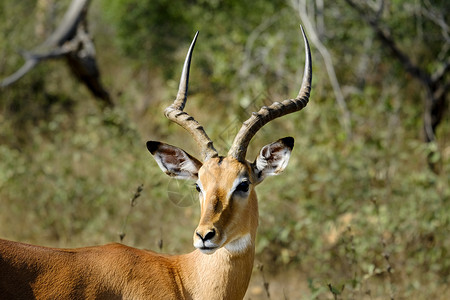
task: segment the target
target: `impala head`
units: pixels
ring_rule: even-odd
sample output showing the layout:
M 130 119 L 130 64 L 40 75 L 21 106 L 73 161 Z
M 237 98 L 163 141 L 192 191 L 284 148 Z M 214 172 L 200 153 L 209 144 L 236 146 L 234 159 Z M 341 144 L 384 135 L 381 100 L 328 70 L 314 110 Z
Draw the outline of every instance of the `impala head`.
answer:
M 294 145 L 294 139 L 290 137 L 283 138 L 263 147 L 256 158 L 252 161 L 246 161 L 246 152 L 250 141 L 260 128 L 274 119 L 299 110 L 305 107 L 308 101 L 311 88 L 311 57 L 308 42 L 302 28 L 306 51 L 305 69 L 302 83 L 299 94 L 296 98 L 273 103 L 270 107 L 265 106 L 255 113 L 244 123 L 235 138 L 227 156 L 220 156 L 215 149 L 211 140 L 206 134 L 202 126 L 193 118 L 183 111 L 187 98 L 189 72 L 192 53 L 198 34 L 197 32 L 187 54 L 181 77 L 178 94 L 173 104 L 166 108 L 165 113 L 166 117 L 181 126 L 189 132 L 198 144 L 202 157 L 202 162 L 178 147 L 159 142 L 151 141 L 147 142 L 147 147 L 162 170 L 168 175 L 175 178 L 195 181 L 201 207 L 201 218 L 193 236 L 194 246 L 204 253 L 211 254 L 223 246 L 235 254 L 250 246 L 254 239 L 258 222 L 258 210 L 255 186 L 262 182 L 267 176 L 276 175 L 282 172 L 288 164 L 289 158 Z

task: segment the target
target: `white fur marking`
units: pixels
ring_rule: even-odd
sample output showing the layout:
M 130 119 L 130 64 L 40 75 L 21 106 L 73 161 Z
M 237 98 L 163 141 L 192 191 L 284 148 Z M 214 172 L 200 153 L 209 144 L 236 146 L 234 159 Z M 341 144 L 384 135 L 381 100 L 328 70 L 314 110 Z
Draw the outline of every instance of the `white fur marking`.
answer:
M 203 206 L 205 201 L 204 193 L 203 190 L 204 190 L 201 182 L 199 178 L 196 182 L 196 183 L 200 189 L 201 191 L 199 193 L 200 204 Z
M 246 177 L 242 176 L 240 176 L 236 178 L 233 183 L 232 187 L 229 191 L 227 195 L 227 198 L 230 199 L 230 198 L 239 184 L 243 182 Z
M 289 161 L 291 153 L 292 152 L 288 150 L 284 150 L 284 152 L 281 157 L 281 161 L 278 167 L 274 172 L 274 174 L 278 174 L 282 172 L 283 172 L 287 165 Z
M 270 161 L 262 154 L 264 154 L 262 149 L 261 153 L 258 157 L 256 161 L 256 166 L 257 170 L 261 171 L 263 175 L 263 179 L 266 176 L 271 176 L 276 175 L 284 171 L 290 159 L 291 151 L 287 148 L 279 152 L 272 153 L 272 161 L 268 162 Z
M 189 158 L 186 154 L 185 156 L 185 160 L 181 162 L 180 167 L 181 169 L 186 171 L 191 174 L 196 174 L 198 171 L 197 167 L 195 165 Z
M 226 249 L 232 253 L 239 253 L 243 252 L 252 244 L 251 237 L 250 233 L 247 234 L 229 243 L 224 246 Z

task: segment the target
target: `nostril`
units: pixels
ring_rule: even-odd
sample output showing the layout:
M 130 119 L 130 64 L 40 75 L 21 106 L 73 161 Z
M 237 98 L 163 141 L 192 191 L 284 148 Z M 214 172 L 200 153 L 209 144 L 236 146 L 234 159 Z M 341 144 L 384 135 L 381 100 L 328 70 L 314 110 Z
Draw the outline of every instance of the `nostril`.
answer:
M 201 233 L 197 231 L 196 234 L 202 241 L 210 240 L 211 239 L 215 236 L 216 232 L 215 229 L 211 229 L 213 230 L 208 231 L 205 236 L 204 235 L 203 237 Z
M 215 235 L 216 234 L 215 229 L 213 229 L 207 233 L 204 238 L 204 240 L 208 240 L 212 239 Z

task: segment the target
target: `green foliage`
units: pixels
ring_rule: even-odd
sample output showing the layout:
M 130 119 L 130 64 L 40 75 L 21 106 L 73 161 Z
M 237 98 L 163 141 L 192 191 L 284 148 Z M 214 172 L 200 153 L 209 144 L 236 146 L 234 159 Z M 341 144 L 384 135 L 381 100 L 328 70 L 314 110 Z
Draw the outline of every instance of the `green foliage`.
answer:
M 112 0 L 91 5 L 90 16 L 103 78 L 111 89 L 117 108 L 101 111 L 90 95 L 73 78 L 61 62 L 41 65 L 11 87 L 0 92 L 0 236 L 39 244 L 73 247 L 117 241 L 123 223 L 129 212 L 129 200 L 139 185 L 143 183 L 143 192 L 128 219 L 125 244 L 158 250 L 158 242 L 163 239 L 163 252 L 179 253 L 191 250 L 191 238 L 198 216 L 198 206 L 188 199 L 172 199 L 173 194 L 190 195 L 194 187 L 179 184 L 162 174 L 145 149 L 145 141 L 151 139 L 169 142 L 196 154 L 194 144 L 180 128 L 166 120 L 162 113 L 175 94 L 182 62 L 189 43 L 196 30 L 201 31 L 193 59 L 188 110 L 202 123 L 223 154 L 243 121 L 261 105 L 297 95 L 302 70 L 304 51 L 295 11 L 285 1 L 154 1 Z M 297 142 L 285 174 L 266 180 L 258 189 L 261 219 L 257 240 L 257 257 L 269 271 L 292 271 L 303 274 L 311 299 L 338 298 L 403 298 L 426 299 L 445 297 L 450 274 L 449 244 L 450 158 L 449 146 L 450 126 L 448 119 L 440 126 L 437 144 L 424 145 L 421 141 L 422 88 L 385 55 L 371 31 L 345 3 L 338 2 L 327 5 L 324 12 L 326 33 L 322 38 L 335 60 L 337 75 L 345 93 L 354 135 L 348 137 L 341 125 L 342 115 L 333 98 L 325 67 L 317 50 L 313 48 L 313 90 L 310 104 L 304 111 L 273 122 L 261 130 L 252 142 L 248 159 L 253 160 L 261 146 L 291 134 Z M 439 28 L 427 19 L 412 17 L 408 1 L 392 1 L 383 18 L 404 50 L 411 49 L 413 58 L 425 64 L 439 54 Z M 11 74 L 22 62 L 15 50 L 32 44 L 33 22 L 22 17 L 33 13 L 34 3 L 8 0 L 1 3 L 0 17 L 0 77 Z M 431 152 L 442 165 L 441 174 L 430 173 L 425 160 Z M 434 3 L 439 10 L 448 6 L 448 0 Z M 410 34 L 418 28 L 426 29 L 427 35 Z
M 140 65 L 150 63 L 154 66 L 162 69 L 168 78 L 177 77 L 180 63 L 184 60 L 184 51 L 175 56 L 176 51 L 191 40 L 197 30 L 201 31 L 200 42 L 197 47 L 200 54 L 196 55 L 195 63 L 202 67 L 198 70 L 203 72 L 202 77 L 209 77 L 214 89 L 237 84 L 236 71 L 242 66 L 244 57 L 240 56 L 246 41 L 251 32 L 263 22 L 272 27 L 275 22 L 282 23 L 286 5 L 284 1 L 254 1 L 250 2 L 234 1 L 171 1 L 161 0 L 155 1 L 115 0 L 105 2 L 104 7 L 107 19 L 115 27 L 119 47 L 125 55 L 137 60 Z M 265 42 L 264 36 L 257 41 Z M 271 15 L 269 21 L 264 20 Z M 175 76 L 173 67 L 176 71 Z
M 117 36 L 117 43 L 124 54 L 142 62 L 150 62 L 157 65 L 164 61 L 170 60 L 173 56 L 174 52 L 178 49 L 179 39 L 188 37 L 191 33 L 187 25 L 188 21 L 185 13 L 184 1 L 174 1 L 160 0 L 154 1 L 122 0 L 115 0 L 111 1 L 104 1 L 105 12 L 115 29 Z
M 390 281 L 399 296 L 426 298 L 427 292 L 421 288 L 417 290 L 403 285 L 401 278 L 411 278 L 418 269 L 426 268 L 425 274 L 420 275 L 419 285 L 437 288 L 448 279 L 450 260 L 440 254 L 446 253 L 450 245 L 446 237 L 449 220 L 447 206 L 450 199 L 450 191 L 448 185 L 448 175 L 438 176 L 427 170 L 423 160 L 426 149 L 406 132 L 399 130 L 390 133 L 382 125 L 387 121 L 364 108 L 354 109 L 365 118 L 365 122 L 354 126 L 359 129 L 352 141 L 336 141 L 336 125 L 325 120 L 314 124 L 315 113 L 330 115 L 331 111 L 325 105 L 317 104 L 308 111 L 307 119 L 295 126 L 310 134 L 296 138 L 297 143 L 288 169 L 276 183 L 262 186 L 259 191 L 262 220 L 258 246 L 258 250 L 265 260 L 292 265 L 298 264 L 309 270 L 307 276 L 322 284 L 330 282 L 335 286 L 345 285 L 344 296 L 360 298 L 368 291 L 376 298 L 390 293 L 389 284 L 383 285 L 380 280 Z M 384 257 L 385 253 L 390 253 L 390 262 L 393 272 L 391 280 L 387 271 L 388 265 Z M 283 200 L 271 199 L 268 195 L 277 195 Z M 387 138 L 386 134 L 394 134 L 395 138 Z M 430 272 L 432 268 L 440 272 Z M 393 114 L 384 117 L 392 118 Z

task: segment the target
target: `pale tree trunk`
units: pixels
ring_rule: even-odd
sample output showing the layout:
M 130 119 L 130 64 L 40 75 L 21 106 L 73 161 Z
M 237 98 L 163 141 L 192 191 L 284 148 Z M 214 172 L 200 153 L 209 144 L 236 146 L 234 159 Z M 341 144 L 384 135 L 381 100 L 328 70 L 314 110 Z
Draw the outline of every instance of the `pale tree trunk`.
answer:
M 335 71 L 331 55 L 325 45 L 321 42 L 317 28 L 312 20 L 313 18 L 308 14 L 307 9 L 306 0 L 290 0 L 291 5 L 299 15 L 303 26 L 305 28 L 311 42 L 318 50 L 322 57 L 325 64 L 326 69 L 335 97 L 338 106 L 341 112 L 341 118 L 338 119 L 348 138 L 352 138 L 351 116 Z M 323 34 L 324 32 L 324 24 L 321 28 Z

